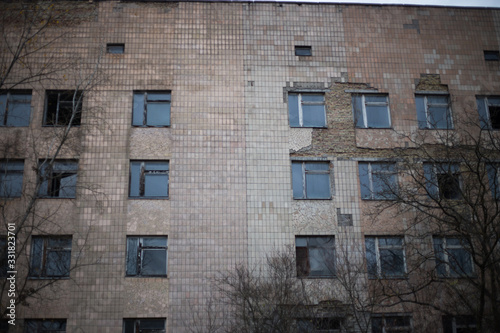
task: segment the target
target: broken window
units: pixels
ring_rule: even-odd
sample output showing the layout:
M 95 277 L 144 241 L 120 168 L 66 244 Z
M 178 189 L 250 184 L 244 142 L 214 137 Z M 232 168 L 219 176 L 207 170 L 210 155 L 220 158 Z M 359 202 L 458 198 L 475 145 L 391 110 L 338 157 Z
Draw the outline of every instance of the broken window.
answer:
M 497 50 L 484 50 L 484 59 L 487 61 L 499 61 L 500 59 L 500 52 Z
M 40 163 L 40 175 L 42 183 L 41 185 L 39 194 L 43 197 L 58 198 L 76 198 L 76 186 L 77 180 L 78 162 L 73 160 L 56 160 L 51 167 L 46 160 Z
M 27 91 L 14 91 L 4 94 L 0 94 L 0 126 L 11 126 L 13 127 L 28 126 L 30 121 L 31 113 L 31 100 L 32 96 L 31 92 Z
M 395 163 L 379 162 L 359 162 L 358 164 L 361 192 L 361 198 L 365 200 L 393 200 L 396 198 L 397 186 L 397 175 Z
M 402 277 L 406 274 L 405 263 L 405 258 L 403 246 L 403 237 L 366 237 L 365 242 L 368 273 L 370 278 L 389 278 Z
M 32 239 L 30 277 L 35 278 L 56 278 L 69 277 L 70 271 L 71 256 L 72 240 L 71 236 L 58 236 L 42 237 L 34 236 Z
M 44 320 L 36 319 L 25 319 L 25 328 L 24 333 L 66 333 L 66 319 L 48 319 Z
M 1 236 L 0 237 L 0 278 L 3 278 L 7 276 L 8 266 L 8 260 L 7 241 L 7 237 Z
M 412 332 L 411 320 L 411 316 L 401 315 L 383 315 L 381 316 L 372 316 L 371 320 L 372 328 L 372 333 L 386 333 L 399 332 L 397 333 L 404 332 Z
M 461 191 L 460 178 L 459 165 L 454 163 L 424 163 L 424 173 L 426 180 L 426 189 L 430 197 L 436 200 L 438 199 L 459 200 L 462 196 Z
M 170 126 L 171 91 L 161 91 L 155 92 L 151 91 L 149 92 L 134 92 L 133 111 L 133 120 L 132 122 L 133 126 L 163 127 Z
M 288 103 L 290 127 L 326 127 L 326 118 L 324 94 L 320 93 L 288 93 Z
M 167 237 L 127 237 L 127 250 L 126 273 L 127 276 L 140 276 L 144 277 L 155 276 L 167 276 Z
M 83 96 L 82 92 L 70 91 L 47 91 L 46 97 L 45 112 L 43 121 L 43 125 L 48 126 L 65 126 L 69 125 L 74 126 L 79 126 L 81 121 L 82 101 Z
M 297 327 L 299 333 L 332 333 L 341 332 L 341 324 L 342 320 L 340 318 L 330 317 L 325 317 L 321 318 L 315 317 L 317 318 L 305 318 L 297 319 Z
M 448 237 L 433 237 L 433 241 L 436 264 L 436 272 L 441 277 L 447 277 L 451 278 L 473 276 L 473 267 L 471 253 L 467 250 L 468 246 L 464 239 Z
M 24 166 L 24 161 L 0 161 L 0 197 L 9 198 L 20 197 L 22 193 L 23 176 Z
M 106 47 L 107 54 L 108 53 L 113 54 L 123 54 L 124 52 L 124 44 L 118 43 L 108 43 Z
M 481 127 L 483 129 L 487 129 L 500 130 L 500 96 L 477 96 L 476 99 L 480 121 Z
M 449 105 L 449 95 L 419 95 L 421 94 L 415 96 L 418 123 L 420 129 L 451 129 L 453 128 L 451 112 Z
M 331 199 L 330 188 L 330 169 L 329 162 L 312 162 L 292 161 L 292 175 L 293 197 L 295 199 Z
M 165 326 L 165 322 L 166 322 L 165 318 L 154 319 L 150 318 L 143 318 L 139 319 L 123 319 L 123 333 L 166 333 Z
M 388 95 L 384 94 L 352 94 L 352 100 L 354 119 L 355 124 L 357 128 L 390 128 L 391 126 L 390 113 L 389 108 Z
M 335 244 L 333 236 L 314 236 L 304 237 L 296 237 L 296 255 L 297 277 L 330 277 L 335 276 Z
M 130 166 L 130 189 L 129 196 L 135 198 L 139 197 L 148 198 L 154 197 L 161 198 L 168 198 L 169 168 L 169 161 L 131 161 Z
M 443 333 L 473 333 L 477 332 L 476 324 L 475 320 L 473 316 L 442 316 L 443 328 Z
M 310 46 L 295 46 L 295 55 L 298 56 L 312 56 L 312 47 Z

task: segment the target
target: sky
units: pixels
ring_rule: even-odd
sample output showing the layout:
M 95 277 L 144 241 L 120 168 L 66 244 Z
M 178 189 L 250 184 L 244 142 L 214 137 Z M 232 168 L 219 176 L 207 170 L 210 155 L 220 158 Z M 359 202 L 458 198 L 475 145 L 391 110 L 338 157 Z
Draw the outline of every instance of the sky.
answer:
M 353 3 L 376 4 L 401 4 L 422 5 L 445 6 L 473 7 L 483 7 L 500 8 L 500 0 L 297 0 L 303 2 L 314 2 L 343 3 Z

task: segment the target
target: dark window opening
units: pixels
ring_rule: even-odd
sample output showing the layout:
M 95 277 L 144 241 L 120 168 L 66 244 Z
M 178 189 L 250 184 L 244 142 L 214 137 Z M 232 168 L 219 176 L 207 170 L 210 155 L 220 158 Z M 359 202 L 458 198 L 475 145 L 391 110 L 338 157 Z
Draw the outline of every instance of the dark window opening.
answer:
M 372 326 L 372 333 L 408 332 L 412 332 L 411 321 L 411 316 L 406 316 L 389 315 L 385 316 L 377 316 L 371 318 Z
M 341 328 L 341 318 L 323 317 L 325 318 L 307 318 L 297 319 L 297 327 L 299 333 L 309 333 L 316 332 L 314 333 L 326 332 L 340 332 Z
M 55 237 L 34 237 L 32 239 L 31 259 L 30 272 L 30 277 L 41 278 L 56 278 L 69 277 L 70 271 L 71 256 L 72 240 L 71 236 Z
M 78 161 L 64 160 L 57 160 L 51 167 L 42 163 L 40 169 L 40 176 L 42 179 L 39 195 L 43 197 L 58 198 L 76 198 L 76 189 L 78 165 Z
M 488 107 L 491 125 L 492 129 L 500 129 L 500 106 L 496 106 L 490 105 Z
M 145 277 L 152 276 L 167 276 L 167 249 L 168 251 L 167 237 L 127 237 L 127 251 L 126 274 L 128 276 L 141 276 Z
M 83 95 L 82 92 L 68 91 L 48 91 L 46 97 L 45 113 L 44 116 L 43 125 L 48 126 L 65 126 L 69 125 L 74 126 L 79 126 L 81 122 L 82 102 Z
M 8 260 L 7 241 L 7 237 L 0 237 L 0 278 L 6 277 L 7 276 L 8 266 Z
M 312 47 L 310 46 L 295 46 L 295 55 L 298 56 L 312 56 Z
M 486 49 L 484 52 L 484 59 L 487 61 L 499 61 L 500 59 L 500 52 L 495 50 L 487 51 Z
M 114 54 L 123 54 L 124 52 L 124 44 L 119 44 L 120 43 L 116 44 L 107 44 L 107 49 L 106 47 L 107 53 Z
M 460 199 L 461 195 L 459 178 L 457 174 L 438 174 L 437 177 L 440 198 L 447 199 L 455 200 Z
M 443 316 L 442 320 L 443 324 L 443 333 L 473 333 L 477 332 L 475 320 L 473 316 L 455 316 L 457 317 L 449 316 Z
M 31 320 L 27 319 L 25 322 L 25 328 L 24 333 L 62 333 L 66 332 L 66 320 L 62 319 L 42 320 Z
M 142 318 L 140 319 L 123 319 L 123 332 L 126 333 L 165 333 L 165 318 L 158 319 Z

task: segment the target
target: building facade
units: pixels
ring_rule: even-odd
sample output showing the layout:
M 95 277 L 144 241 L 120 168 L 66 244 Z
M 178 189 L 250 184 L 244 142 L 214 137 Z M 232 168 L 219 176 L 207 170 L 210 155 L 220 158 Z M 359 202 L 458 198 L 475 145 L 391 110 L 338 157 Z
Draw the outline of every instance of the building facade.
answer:
M 296 247 L 298 276 L 314 283 L 335 283 L 335 274 L 323 264 L 313 263 L 314 244 L 334 240 L 335 264 L 365 268 L 364 279 L 398 277 L 412 271 L 405 257 L 404 236 L 412 218 L 390 209 L 374 214 L 378 204 L 391 200 L 390 183 L 405 180 L 387 161 L 398 150 L 414 146 L 417 135 L 445 131 L 460 130 L 460 115 L 468 115 L 480 122 L 481 112 L 487 112 L 492 129 L 499 129 L 495 95 L 500 95 L 499 65 L 500 11 L 491 9 L 331 4 L 228 2 L 151 2 L 103 1 L 55 3 L 58 11 L 70 10 L 71 15 L 47 28 L 42 38 L 52 40 L 49 53 L 43 50 L 27 56 L 33 69 L 52 63 L 66 64 L 52 74 L 57 79 L 21 81 L 28 74 L 21 65 L 8 79 L 19 84 L 2 87 L 4 123 L 0 129 L 4 178 L 2 211 L 6 235 L 10 224 L 18 224 L 25 211 L 34 227 L 17 235 L 18 288 L 54 281 L 16 306 L 16 326 L 9 326 L 9 332 L 42 331 L 43 324 L 71 332 L 137 332 L 149 325 L 164 325 L 165 332 L 185 332 L 204 326 L 204 307 L 210 296 L 210 278 L 239 264 L 258 266 L 267 255 L 287 247 Z M 376 312 L 371 322 L 374 332 L 396 326 L 405 331 L 460 332 L 460 317 L 442 320 L 442 312 L 400 305 Z M 73 123 L 50 170 L 37 168 L 51 158 L 68 122 Z M 25 114 L 12 120 L 6 110 L 17 103 Z M 80 74 L 97 73 L 89 86 Z M 74 109 L 81 110 L 81 119 L 67 119 Z M 2 30 L 13 41 L 20 30 Z M 421 245 L 431 250 L 438 247 L 427 238 Z M 393 267 L 383 266 L 388 252 Z M 486 108 L 476 106 L 483 95 Z M 449 199 L 454 195 L 452 189 L 442 195 Z

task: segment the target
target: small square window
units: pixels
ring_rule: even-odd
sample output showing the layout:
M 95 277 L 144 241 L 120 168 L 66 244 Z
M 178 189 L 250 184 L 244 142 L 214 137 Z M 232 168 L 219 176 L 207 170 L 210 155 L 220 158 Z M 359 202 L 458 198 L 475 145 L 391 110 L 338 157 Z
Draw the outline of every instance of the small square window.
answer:
M 473 316 L 442 316 L 443 328 L 443 333 L 473 333 L 477 332 L 476 322 Z
M 0 278 L 3 278 L 7 276 L 7 271 L 9 271 L 8 266 L 8 260 L 7 241 L 7 237 L 1 236 L 0 237 Z
M 17 127 L 28 126 L 30 121 L 31 113 L 31 100 L 32 96 L 31 92 L 25 91 L 14 91 L 4 94 L 0 94 L 0 126 L 6 126 Z
M 388 95 L 382 94 L 353 94 L 352 99 L 354 122 L 357 128 L 391 128 L 391 123 L 388 98 Z
M 496 50 L 485 50 L 484 53 L 484 57 L 485 61 L 499 61 L 500 59 L 500 52 Z
M 22 193 L 23 176 L 24 166 L 24 161 L 0 161 L 0 197 L 9 198 L 20 197 Z
M 311 236 L 309 237 L 296 237 L 296 255 L 297 277 L 331 277 L 335 276 L 335 244 L 333 236 Z
M 387 278 L 404 277 L 406 273 L 405 256 L 403 246 L 403 237 L 366 237 L 365 240 L 366 253 L 368 272 L 369 278 Z
M 168 248 L 167 243 L 167 237 L 127 237 L 127 251 L 126 274 L 128 276 L 150 277 L 155 276 L 167 276 L 167 252 Z
M 124 52 L 124 44 L 116 43 L 108 43 L 107 46 L 106 51 L 107 49 L 107 53 L 112 54 L 123 54 Z
M 129 196 L 132 198 L 168 198 L 169 172 L 169 161 L 130 161 L 130 189 Z
M 143 318 L 139 319 L 123 319 L 123 333 L 165 333 L 166 331 L 165 327 L 166 319 L 164 318 L 155 319 L 151 318 Z
M 451 278 L 472 276 L 474 271 L 473 268 L 471 253 L 467 249 L 467 245 L 464 239 L 456 238 L 433 237 L 433 242 L 436 261 L 436 271 L 439 277 Z
M 52 166 L 47 165 L 48 161 L 40 161 L 40 175 L 42 183 L 40 187 L 39 196 L 53 198 L 75 198 L 76 196 L 77 173 L 78 169 L 78 162 L 73 160 L 56 160 Z
M 480 121 L 482 129 L 487 129 L 500 130 L 500 96 L 477 96 L 476 99 Z
M 378 333 L 405 332 L 409 333 L 412 332 L 411 320 L 411 316 L 395 315 L 380 315 L 372 316 L 371 320 L 372 328 L 372 333 Z
M 33 319 L 25 319 L 25 326 L 24 333 L 66 333 L 66 319 L 49 319 L 45 320 Z
M 79 126 L 81 122 L 82 102 L 83 96 L 82 92 L 68 91 L 47 91 L 45 106 L 45 112 L 43 120 L 43 126 L 65 126 L 69 125 L 74 126 Z
M 415 99 L 417 111 L 417 117 L 420 130 L 421 129 L 452 129 L 453 127 L 451 114 L 451 110 L 449 106 L 449 95 L 416 95 Z
M 330 188 L 330 167 L 329 162 L 312 162 L 292 161 L 292 175 L 293 197 L 295 199 L 331 199 Z
M 290 127 L 318 127 L 322 128 L 326 127 L 326 118 L 324 94 L 320 93 L 288 93 L 288 103 Z
M 295 55 L 298 56 L 312 56 L 312 47 L 310 46 L 295 46 Z
M 72 240 L 71 236 L 59 236 L 41 237 L 33 236 L 32 240 L 30 274 L 30 277 L 35 278 L 60 278 L 69 277 L 70 271 L 71 256 Z
M 397 189 L 397 175 L 395 163 L 369 162 L 359 162 L 358 164 L 361 190 L 361 198 L 364 200 L 392 200 L 396 199 Z
M 133 126 L 156 127 L 163 127 L 170 126 L 171 93 L 168 91 L 161 91 L 155 92 L 150 91 L 150 92 L 134 92 L 133 113 L 133 120 L 132 122 Z
M 424 173 L 426 180 L 426 189 L 430 197 L 436 200 L 438 199 L 453 200 L 458 200 L 462 198 L 461 183 L 460 178 L 459 165 L 452 163 L 424 163 Z

